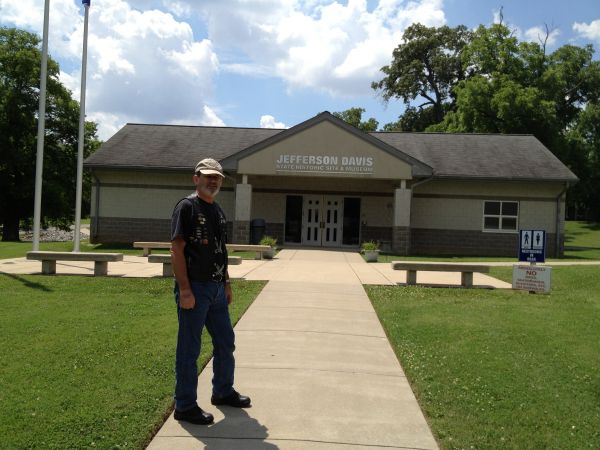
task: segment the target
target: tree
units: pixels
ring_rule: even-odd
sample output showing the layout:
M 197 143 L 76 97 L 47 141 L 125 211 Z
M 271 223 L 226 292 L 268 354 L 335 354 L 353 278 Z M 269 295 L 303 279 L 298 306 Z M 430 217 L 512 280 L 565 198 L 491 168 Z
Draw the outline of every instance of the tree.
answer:
M 377 130 L 379 124 L 378 121 L 373 118 L 370 118 L 366 121 L 362 122 L 362 115 L 366 109 L 354 107 L 347 110 L 340 112 L 334 112 L 333 115 L 338 118 L 343 120 L 353 126 L 365 132 L 372 132 Z
M 410 117 L 404 122 L 401 117 L 397 124 L 401 127 L 406 121 L 412 129 L 416 125 L 424 127 L 416 131 L 421 131 L 427 126 L 441 121 L 448 110 L 453 110 L 455 100 L 452 88 L 469 75 L 469 71 L 463 68 L 462 59 L 462 50 L 471 40 L 471 33 L 464 25 L 453 28 L 445 26 L 438 28 L 415 24 L 407 28 L 403 35 L 403 41 L 393 52 L 392 62 L 380 70 L 386 75 L 381 81 L 371 83 L 372 88 L 380 91 L 385 101 L 395 98 L 401 99 L 408 106 L 417 99 L 424 101 L 409 111 Z M 390 123 L 389 129 L 393 129 L 394 125 Z
M 416 132 L 421 132 L 433 124 L 436 124 L 438 119 L 434 108 L 430 106 L 419 108 L 412 106 L 407 106 L 403 114 L 399 116 L 398 121 L 385 124 L 383 130 L 391 132 L 395 131 Z M 443 105 L 444 114 L 448 112 L 451 106 L 448 102 Z
M 2 241 L 19 240 L 19 225 L 22 220 L 29 220 L 33 214 L 33 203 L 35 184 L 35 173 L 37 126 L 41 58 L 40 39 L 35 35 L 18 29 L 1 27 L 0 33 L 0 221 L 2 225 Z M 79 103 L 72 99 L 71 92 L 59 82 L 59 66 L 52 58 L 48 58 L 47 96 L 42 205 L 42 218 L 44 224 L 50 223 L 64 226 L 73 221 L 75 204 L 78 124 L 79 118 Z M 96 124 L 87 121 L 84 151 L 86 156 L 92 153 L 99 145 L 96 135 Z
M 594 49 L 591 45 L 584 46 L 564 45 L 549 55 L 545 50 L 550 32 L 549 28 L 539 42 L 520 42 L 509 28 L 500 22 L 487 27 L 481 25 L 472 33 L 463 28 L 428 28 L 418 24 L 410 27 L 403 36 L 403 43 L 394 50 L 391 64 L 381 69 L 386 76 L 381 81 L 372 83 L 372 88 L 381 90 L 386 101 L 393 97 L 401 98 L 407 107 L 397 122 L 385 125 L 384 130 L 505 133 L 532 133 L 582 180 L 571 189 L 567 198 L 571 210 L 576 210 L 590 218 L 600 217 L 598 187 L 600 172 L 600 128 L 594 124 L 600 123 L 600 62 L 593 59 Z M 415 104 L 421 98 L 426 101 L 422 104 Z
M 572 163 L 572 168 L 582 180 L 572 188 L 572 196 L 570 203 L 575 218 L 579 216 L 596 221 L 600 221 L 600 164 L 600 104 L 590 102 L 580 114 L 576 126 L 569 130 L 566 137 L 566 147 L 570 152 L 568 158 Z

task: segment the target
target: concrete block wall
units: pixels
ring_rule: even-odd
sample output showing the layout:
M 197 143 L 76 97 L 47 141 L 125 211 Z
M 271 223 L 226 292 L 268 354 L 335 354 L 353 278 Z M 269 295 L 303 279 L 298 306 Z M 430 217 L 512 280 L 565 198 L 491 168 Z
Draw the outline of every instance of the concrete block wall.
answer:
M 504 256 L 517 258 L 518 244 L 518 233 L 488 233 L 479 231 L 467 230 L 418 229 L 411 229 L 411 254 L 416 255 L 463 255 L 486 256 Z M 556 247 L 555 242 L 556 235 L 550 232 L 547 236 L 547 257 L 554 256 Z
M 271 236 L 277 239 L 277 245 L 281 247 L 284 243 L 284 224 L 280 223 L 266 222 L 265 235 Z
M 410 227 L 394 226 L 392 232 L 392 250 L 395 254 L 402 255 L 411 255 L 411 231 Z
M 367 226 L 363 225 L 361 228 L 360 242 L 364 242 L 365 241 L 392 242 L 392 227 Z
M 96 220 L 92 220 L 90 242 L 95 243 L 131 243 L 137 241 L 170 241 L 170 235 L 171 219 L 153 219 L 101 217 Z
M 233 222 L 232 233 L 230 239 L 230 243 L 243 244 L 249 244 L 250 238 L 250 221 L 241 220 L 237 220 Z

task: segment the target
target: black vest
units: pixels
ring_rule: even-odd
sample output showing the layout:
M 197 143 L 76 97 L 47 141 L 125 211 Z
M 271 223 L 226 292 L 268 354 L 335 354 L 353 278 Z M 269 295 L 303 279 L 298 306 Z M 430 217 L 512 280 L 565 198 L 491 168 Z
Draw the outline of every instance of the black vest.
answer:
M 184 250 L 188 274 L 188 278 L 192 281 L 199 281 L 203 282 L 210 281 L 221 282 L 226 280 L 228 257 L 226 245 L 227 239 L 226 218 L 220 206 L 216 203 L 210 204 L 198 198 L 195 193 L 180 201 L 191 203 L 191 228 L 185 236 L 186 245 Z

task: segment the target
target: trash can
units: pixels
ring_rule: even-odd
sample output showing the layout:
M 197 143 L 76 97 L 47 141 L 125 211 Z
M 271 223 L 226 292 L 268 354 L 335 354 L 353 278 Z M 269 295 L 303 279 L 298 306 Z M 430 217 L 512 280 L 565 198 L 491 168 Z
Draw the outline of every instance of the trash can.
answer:
M 264 219 L 257 218 L 252 220 L 250 224 L 250 238 L 251 244 L 255 245 L 259 244 L 260 240 L 264 237 L 265 233 L 266 224 Z

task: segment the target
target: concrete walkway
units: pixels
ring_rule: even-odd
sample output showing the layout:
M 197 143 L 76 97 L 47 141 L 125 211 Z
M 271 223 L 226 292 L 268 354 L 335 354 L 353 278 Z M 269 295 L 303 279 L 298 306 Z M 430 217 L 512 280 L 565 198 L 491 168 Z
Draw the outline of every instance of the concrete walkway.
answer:
M 367 265 L 357 253 L 305 250 L 283 250 L 277 260 L 258 266 L 244 278 L 271 280 L 236 326 L 236 389 L 252 397 L 253 407 L 245 410 L 210 405 L 210 392 L 212 369 L 210 365 L 201 373 L 199 383 L 199 404 L 216 416 L 212 426 L 198 426 L 177 422 L 171 416 L 150 444 L 149 449 L 379 449 L 383 448 L 426 449 L 438 448 L 402 370 L 363 288 L 355 267 Z
M 289 249 L 280 251 L 274 260 L 244 260 L 242 264 L 229 267 L 230 276 L 235 279 L 262 280 L 279 280 L 280 272 L 287 270 L 291 260 L 298 261 L 294 258 L 300 252 L 305 255 L 328 259 L 344 258 L 346 265 L 350 268 L 354 278 L 358 279 L 361 284 L 378 285 L 394 285 L 406 283 L 406 272 L 392 269 L 390 263 L 366 263 L 358 253 L 352 252 Z M 148 263 L 148 257 L 125 255 L 123 261 L 108 263 L 108 276 L 121 277 L 162 277 L 162 264 Z M 22 258 L 0 259 L 0 273 L 15 274 L 41 274 L 41 262 Z M 460 286 L 461 281 L 460 273 L 430 272 L 419 271 L 417 275 L 419 283 L 434 286 Z M 95 263 L 83 261 L 57 261 L 56 270 L 58 275 L 84 275 L 93 276 Z M 484 274 L 474 273 L 474 287 L 511 289 L 510 284 Z M 312 281 L 321 275 L 313 271 L 307 274 L 306 281 Z M 514 263 L 490 263 L 490 265 L 511 265 Z

